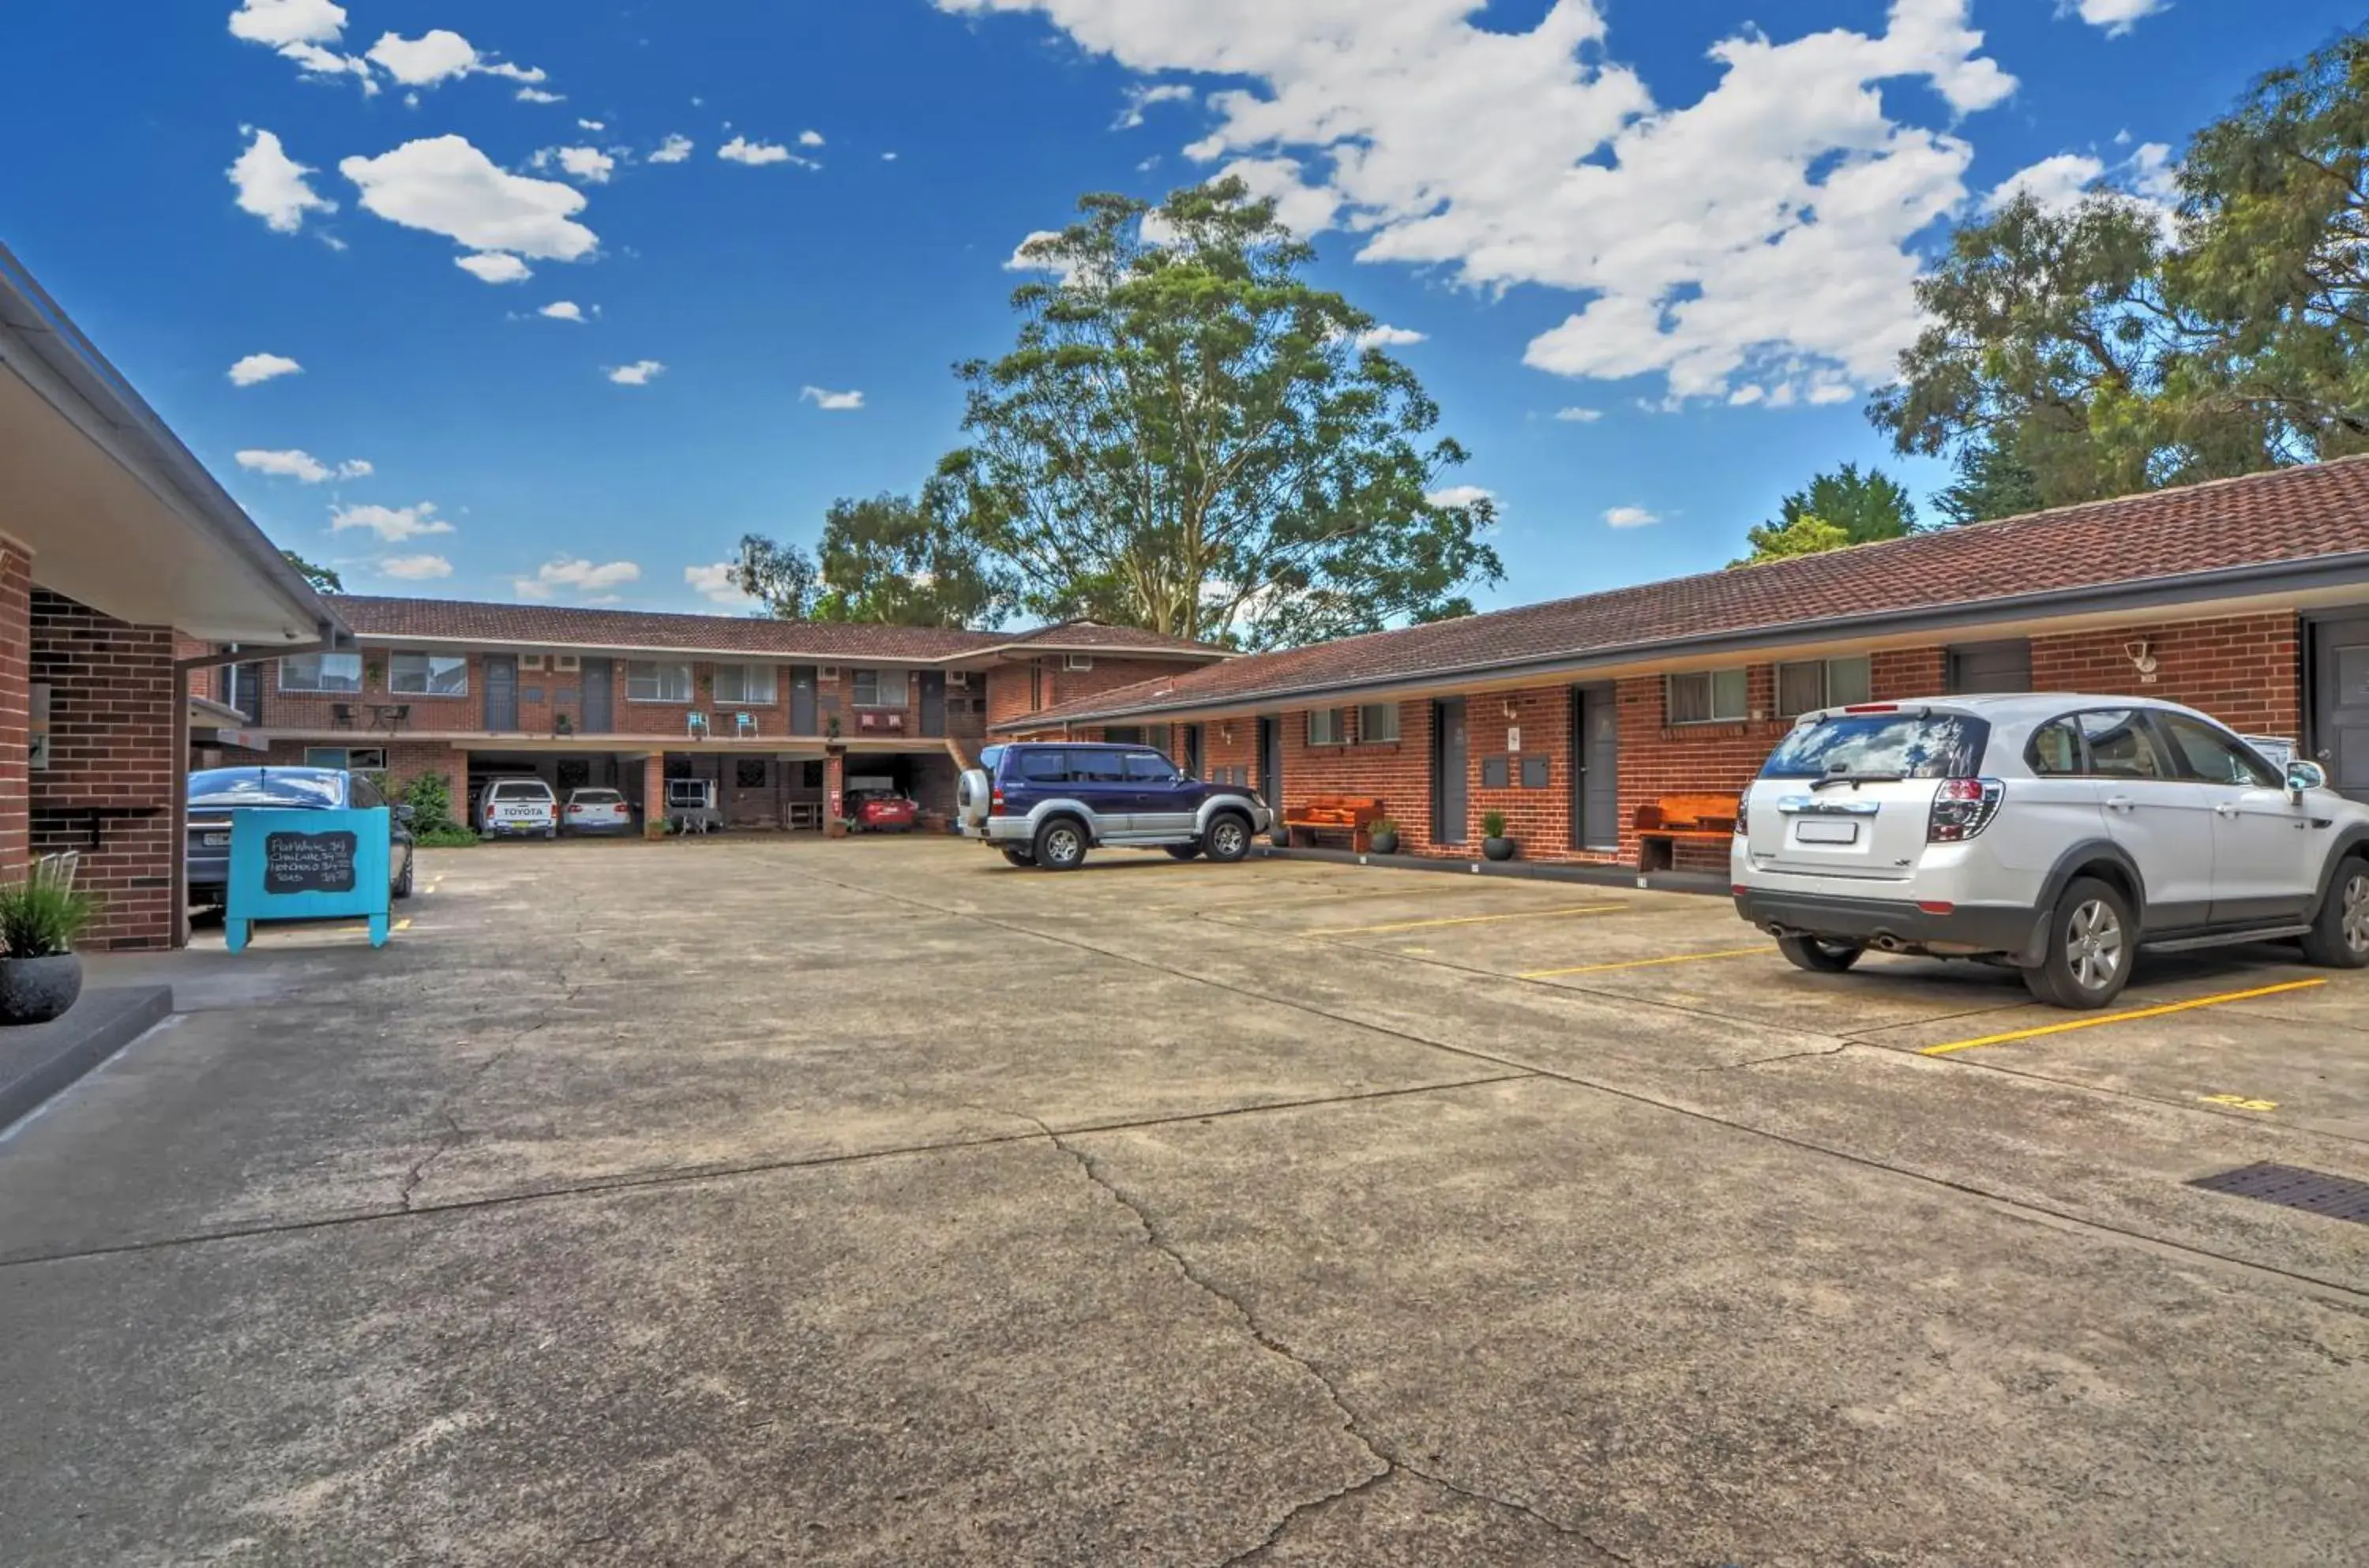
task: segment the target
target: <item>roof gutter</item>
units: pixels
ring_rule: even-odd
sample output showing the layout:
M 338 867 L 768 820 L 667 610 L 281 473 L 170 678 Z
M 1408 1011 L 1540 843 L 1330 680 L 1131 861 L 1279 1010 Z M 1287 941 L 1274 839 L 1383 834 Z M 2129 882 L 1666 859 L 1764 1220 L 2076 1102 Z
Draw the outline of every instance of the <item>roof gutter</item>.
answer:
M 2044 612 L 2069 615 L 2190 604 L 2252 596 L 2228 590 L 2244 587 L 2258 593 L 2369 585 L 2369 550 L 1976 601 L 1770 624 L 1705 635 L 1642 640 L 1606 647 L 1546 654 L 1520 659 L 1475 661 L 1349 681 L 1299 684 L 1196 698 L 1028 715 L 990 727 L 999 734 L 1059 724 L 1233 709 L 1321 697 L 1368 695 L 1403 688 L 1431 688 L 1460 679 L 1544 674 L 1581 674 L 1658 656 L 1706 658 L 1854 635 L 1951 631 Z

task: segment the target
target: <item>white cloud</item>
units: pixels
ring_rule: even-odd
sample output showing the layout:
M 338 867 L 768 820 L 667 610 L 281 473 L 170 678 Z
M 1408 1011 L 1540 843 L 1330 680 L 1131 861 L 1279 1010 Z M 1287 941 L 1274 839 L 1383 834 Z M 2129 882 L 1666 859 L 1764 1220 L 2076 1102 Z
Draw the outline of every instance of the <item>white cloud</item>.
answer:
M 645 385 L 664 372 L 665 367 L 662 362 L 652 360 L 643 360 L 630 364 L 608 369 L 606 372 L 608 380 L 616 384 L 635 386 Z
M 677 133 L 668 135 L 658 147 L 648 155 L 647 161 L 652 164 L 679 164 L 689 160 L 694 145 L 689 137 Z
M 536 168 L 549 167 L 555 162 L 571 177 L 589 183 L 607 183 L 617 165 L 614 156 L 598 148 L 588 146 L 568 146 L 542 149 L 535 154 L 532 161 Z
M 2033 164 L 2009 176 L 1987 194 L 1981 206 L 1984 212 L 1997 212 L 2020 196 L 2030 195 L 2043 211 L 2059 213 L 2077 205 L 2088 189 L 2103 177 L 2106 168 L 2101 159 L 2085 155 L 2059 154 Z
M 532 276 L 532 269 L 517 257 L 504 252 L 482 252 L 455 258 L 455 265 L 490 284 L 502 284 L 524 281 Z
M 390 545 L 416 537 L 453 532 L 453 524 L 434 515 L 437 509 L 433 503 L 422 502 L 411 507 L 395 508 L 375 505 L 334 508 L 331 514 L 331 531 L 340 532 L 355 529 L 368 529 Z
M 1807 394 L 1807 401 L 1814 406 L 1826 406 L 1851 401 L 1857 395 L 1850 383 L 1829 382 L 1812 386 Z
M 562 589 L 579 595 L 596 593 L 638 580 L 642 570 L 636 563 L 623 560 L 598 565 L 584 557 L 571 560 L 563 558 L 544 564 L 533 578 L 514 579 L 513 588 L 520 598 L 546 601 Z
M 1558 410 L 1554 417 L 1557 420 L 1578 423 L 1595 423 L 1603 418 L 1602 410 L 1583 406 L 1567 406 Z
M 425 580 L 450 578 L 453 569 L 449 558 L 434 554 L 416 555 L 386 557 L 378 562 L 378 570 L 383 576 L 406 580 Z
M 2072 9 L 2087 23 L 2105 29 L 2110 36 L 2120 36 L 2130 31 L 2138 21 L 2168 8 L 2171 0 L 2074 0 L 2068 5 L 2066 0 L 2060 0 L 2059 16 Z
M 593 232 L 572 218 L 587 204 L 582 193 L 567 184 L 510 174 L 498 166 L 464 136 L 451 134 L 408 142 L 375 158 L 347 157 L 338 166 L 361 191 L 361 206 L 390 222 L 442 235 L 475 251 L 508 251 L 540 259 L 573 260 L 591 252 L 599 243 Z
M 1720 396 L 1738 372 L 1810 378 L 1832 369 L 1864 385 L 1887 380 L 1921 322 L 1912 291 L 1926 231 L 1963 204 L 1972 150 L 1957 122 L 2004 99 L 2015 86 L 1968 23 L 1969 0 L 1892 0 L 1879 28 L 1829 27 L 1782 40 L 1744 27 L 1711 49 L 1714 85 L 1693 103 L 1663 104 L 1615 47 L 1596 0 L 1557 0 L 1528 30 L 1513 30 L 1470 0 L 1207 0 L 1189 7 L 1116 0 L 934 0 L 954 14 L 1030 13 L 1047 18 L 1084 48 L 1143 75 L 1210 77 L 1214 129 L 1184 151 L 1278 199 L 1282 219 L 1302 232 L 1334 223 L 1356 238 L 1360 261 L 1442 268 L 1469 287 L 1494 292 L 1527 284 L 1572 292 L 1580 308 L 1528 346 L 1528 363 L 1562 374 L 1610 379 L 1654 374 L 1678 397 Z
M 1482 502 L 1495 502 L 1495 493 L 1478 485 L 1461 484 L 1444 487 L 1427 494 L 1424 498 L 1432 506 L 1445 508 L 1471 507 Z
M 900 155 L 895 151 L 887 151 L 880 154 L 881 161 L 895 162 L 898 160 Z
M 416 87 L 431 87 L 459 77 L 476 74 L 499 76 L 532 86 L 546 80 L 545 72 L 490 60 L 479 52 L 463 35 L 440 28 L 409 40 L 391 31 L 382 35 L 366 56 L 401 85 Z
M 802 387 L 801 399 L 813 402 L 821 409 L 827 411 L 850 411 L 862 409 L 864 406 L 864 395 L 861 390 L 833 391 L 812 385 Z
M 1628 505 L 1611 508 L 1604 513 L 1604 522 L 1615 529 L 1631 529 L 1652 525 L 1660 521 L 1658 515 L 1641 506 Z
M 686 567 L 683 573 L 686 584 L 714 602 L 733 607 L 741 607 L 755 602 L 732 581 L 735 569 L 733 563 L 717 563 L 713 565 Z
M 1147 109 L 1163 103 L 1194 101 L 1196 97 L 1195 89 L 1183 84 L 1165 84 L 1154 86 L 1137 86 L 1128 90 L 1124 109 L 1112 129 L 1126 130 L 1139 127 L 1145 123 Z
M 1358 349 L 1408 346 L 1427 341 L 1427 335 L 1419 331 L 1386 325 L 1379 325 L 1356 335 L 1353 345 Z
M 808 129 L 802 132 L 798 138 L 798 143 L 803 146 L 811 147 L 820 147 L 826 144 L 825 138 L 818 132 Z
M 2135 194 L 2142 200 L 2169 210 L 2180 200 L 2179 167 L 2172 160 L 2172 149 L 2166 143 L 2149 143 L 2139 145 L 2121 168 Z
M 282 376 L 301 373 L 302 366 L 297 361 L 285 356 L 267 352 L 246 355 L 233 364 L 226 373 L 235 386 L 246 387 Z
M 582 118 L 578 118 L 577 123 L 580 129 L 596 133 L 603 132 L 607 129 L 604 121 Z
M 532 86 L 524 86 L 514 95 L 518 101 L 542 105 L 551 105 L 566 101 L 566 96 Z
M 810 160 L 791 153 L 785 145 L 759 142 L 751 142 L 743 136 L 737 135 L 718 148 L 717 156 L 722 159 L 753 166 L 789 163 L 810 168 L 820 166 Z
M 588 318 L 582 309 L 575 302 L 563 300 L 550 303 L 539 309 L 538 314 L 543 317 L 582 324 L 587 322 Z
M 372 464 L 361 460 L 349 460 L 331 467 L 303 450 L 270 450 L 246 449 L 236 452 L 234 458 L 242 468 L 275 476 L 292 477 L 307 485 L 323 483 L 334 479 L 344 480 L 368 476 L 374 472 Z
M 237 38 L 275 47 L 296 42 L 327 43 L 339 40 L 348 16 L 344 8 L 331 0 L 244 0 L 229 19 L 229 31 Z
M 267 130 L 245 127 L 252 140 L 226 172 L 237 191 L 236 206 L 260 218 L 276 233 L 295 233 L 301 229 L 307 212 L 334 212 L 338 204 L 314 190 L 304 177 L 315 171 L 288 156 L 278 135 Z

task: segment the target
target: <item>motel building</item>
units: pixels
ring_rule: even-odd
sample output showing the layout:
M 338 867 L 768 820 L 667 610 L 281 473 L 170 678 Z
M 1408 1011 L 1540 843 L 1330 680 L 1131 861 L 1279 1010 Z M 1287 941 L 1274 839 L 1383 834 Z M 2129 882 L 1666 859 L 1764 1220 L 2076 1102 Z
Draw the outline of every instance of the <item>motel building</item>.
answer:
M 2081 506 L 1212 664 L 990 721 L 990 738 L 1166 738 L 1212 777 L 1251 783 L 1288 814 L 1319 795 L 1380 799 L 1408 854 L 1477 859 L 1482 814 L 1501 811 L 1526 861 L 1640 865 L 1639 812 L 1672 796 L 1738 795 L 1797 715 L 1829 704 L 2021 691 L 2139 694 L 2192 704 L 2245 734 L 2289 740 L 2327 767 L 2334 787 L 2369 801 L 2369 458 L 2355 458 Z M 1724 870 L 1723 842 L 1677 843 L 1678 866 Z

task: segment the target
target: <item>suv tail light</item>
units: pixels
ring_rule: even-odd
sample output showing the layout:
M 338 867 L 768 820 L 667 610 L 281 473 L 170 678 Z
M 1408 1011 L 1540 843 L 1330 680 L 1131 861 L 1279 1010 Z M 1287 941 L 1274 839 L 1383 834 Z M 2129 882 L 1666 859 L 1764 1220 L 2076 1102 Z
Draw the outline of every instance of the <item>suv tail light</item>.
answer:
M 1928 843 L 1963 842 L 1980 834 L 1996 815 L 2004 794 L 2003 781 L 1992 778 L 1954 778 L 1942 781 L 1936 790 L 1928 818 Z
M 991 789 L 990 796 L 990 815 L 1001 815 L 1005 812 L 1006 804 L 1004 793 L 999 785 Z
M 1738 841 L 1749 839 L 1750 799 L 1748 791 L 1740 798 L 1732 833 Z

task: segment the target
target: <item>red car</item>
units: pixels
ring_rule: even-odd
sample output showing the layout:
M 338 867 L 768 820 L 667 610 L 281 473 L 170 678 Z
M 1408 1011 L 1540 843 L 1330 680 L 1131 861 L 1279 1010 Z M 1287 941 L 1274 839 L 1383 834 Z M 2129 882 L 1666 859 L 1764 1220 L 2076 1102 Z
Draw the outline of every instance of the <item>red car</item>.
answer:
M 918 808 L 912 800 L 899 795 L 886 794 L 874 794 L 863 797 L 856 805 L 854 818 L 858 830 L 863 831 L 902 832 L 910 830 L 917 825 Z

